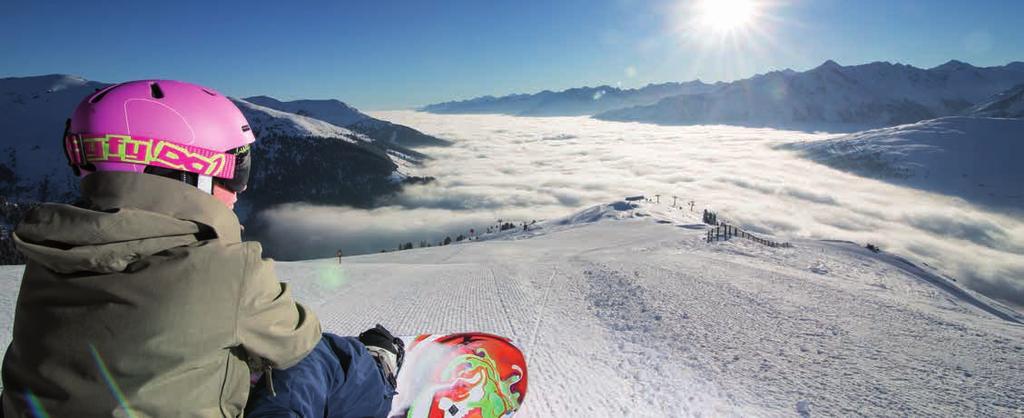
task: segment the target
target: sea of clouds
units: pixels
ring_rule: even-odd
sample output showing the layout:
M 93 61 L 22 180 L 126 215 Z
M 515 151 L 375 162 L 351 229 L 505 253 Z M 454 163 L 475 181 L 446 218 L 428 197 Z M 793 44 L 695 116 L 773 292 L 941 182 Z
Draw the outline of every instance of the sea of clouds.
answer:
M 406 242 L 433 241 L 483 228 L 497 220 L 526 221 L 547 219 L 566 215 L 585 207 L 620 200 L 627 195 L 660 193 L 664 203 L 677 195 L 680 202 L 695 201 L 696 209 L 715 209 L 721 217 L 752 231 L 787 238 L 823 238 L 875 243 L 885 250 L 929 264 L 979 292 L 1024 307 L 1024 218 L 971 204 L 959 198 L 930 193 L 849 174 L 802 158 L 795 152 L 772 148 L 782 143 L 829 138 L 830 134 L 725 126 L 665 126 L 600 121 L 584 117 L 555 117 L 539 118 L 490 115 L 436 115 L 410 111 L 378 112 L 373 116 L 403 124 L 455 142 L 453 146 L 423 150 L 434 158 L 416 174 L 437 177 L 436 183 L 411 187 L 382 208 L 370 210 L 303 205 L 284 205 L 260 214 L 270 227 L 268 244 L 283 258 L 324 257 L 341 248 L 348 254 L 374 252 Z

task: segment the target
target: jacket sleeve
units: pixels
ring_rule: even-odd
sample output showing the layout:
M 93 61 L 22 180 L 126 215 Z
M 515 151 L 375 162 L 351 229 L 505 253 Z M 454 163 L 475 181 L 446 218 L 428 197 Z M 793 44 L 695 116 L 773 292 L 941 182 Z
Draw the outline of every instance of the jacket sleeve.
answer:
M 268 361 L 270 366 L 277 369 L 285 369 L 299 362 L 310 352 L 321 338 L 321 327 L 318 319 L 313 312 L 295 301 L 287 284 L 279 282 L 274 271 L 272 260 L 261 258 L 262 247 L 257 243 L 245 243 L 246 263 L 240 294 L 236 329 L 238 339 L 242 346 L 250 355 L 262 358 Z

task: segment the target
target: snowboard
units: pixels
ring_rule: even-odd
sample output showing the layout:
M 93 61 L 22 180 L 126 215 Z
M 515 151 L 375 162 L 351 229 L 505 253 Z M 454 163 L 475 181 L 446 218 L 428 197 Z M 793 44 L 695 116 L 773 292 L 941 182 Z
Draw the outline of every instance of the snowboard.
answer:
M 405 344 L 405 358 L 397 378 L 397 393 L 393 400 L 389 417 L 418 418 L 485 418 L 512 417 L 521 406 L 527 393 L 528 377 L 525 359 L 522 353 L 509 339 L 492 334 L 472 332 L 448 334 L 427 334 L 410 337 L 400 337 Z

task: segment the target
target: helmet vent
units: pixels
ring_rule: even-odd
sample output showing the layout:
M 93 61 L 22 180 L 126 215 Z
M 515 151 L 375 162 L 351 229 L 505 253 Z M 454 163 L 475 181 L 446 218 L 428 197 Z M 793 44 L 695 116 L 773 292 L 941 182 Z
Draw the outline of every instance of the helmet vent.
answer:
M 207 94 L 212 96 L 216 96 L 217 94 L 204 88 L 202 89 L 201 90 Z
M 89 101 L 89 103 L 95 104 L 104 98 L 106 94 L 107 94 L 116 87 L 121 84 L 116 84 L 108 87 L 100 91 L 93 96 Z
M 160 99 L 164 97 L 164 94 L 158 83 L 154 82 L 150 84 L 151 91 L 151 95 L 153 98 Z

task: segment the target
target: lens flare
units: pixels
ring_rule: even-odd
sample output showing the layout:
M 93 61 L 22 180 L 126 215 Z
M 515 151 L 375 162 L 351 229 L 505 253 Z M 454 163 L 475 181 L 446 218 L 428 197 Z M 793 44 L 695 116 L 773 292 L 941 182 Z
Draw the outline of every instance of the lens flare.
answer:
M 119 387 L 113 377 L 94 345 L 89 344 L 90 352 L 100 371 L 103 378 L 109 389 L 128 418 L 135 418 L 136 415 L 130 406 L 124 394 Z
M 343 266 L 335 264 L 332 262 L 319 269 L 318 276 L 318 283 L 323 289 L 332 290 L 339 288 L 348 282 L 348 275 Z
M 49 414 L 46 412 L 37 396 L 31 391 L 26 391 L 25 398 L 32 416 L 36 418 L 50 418 Z

